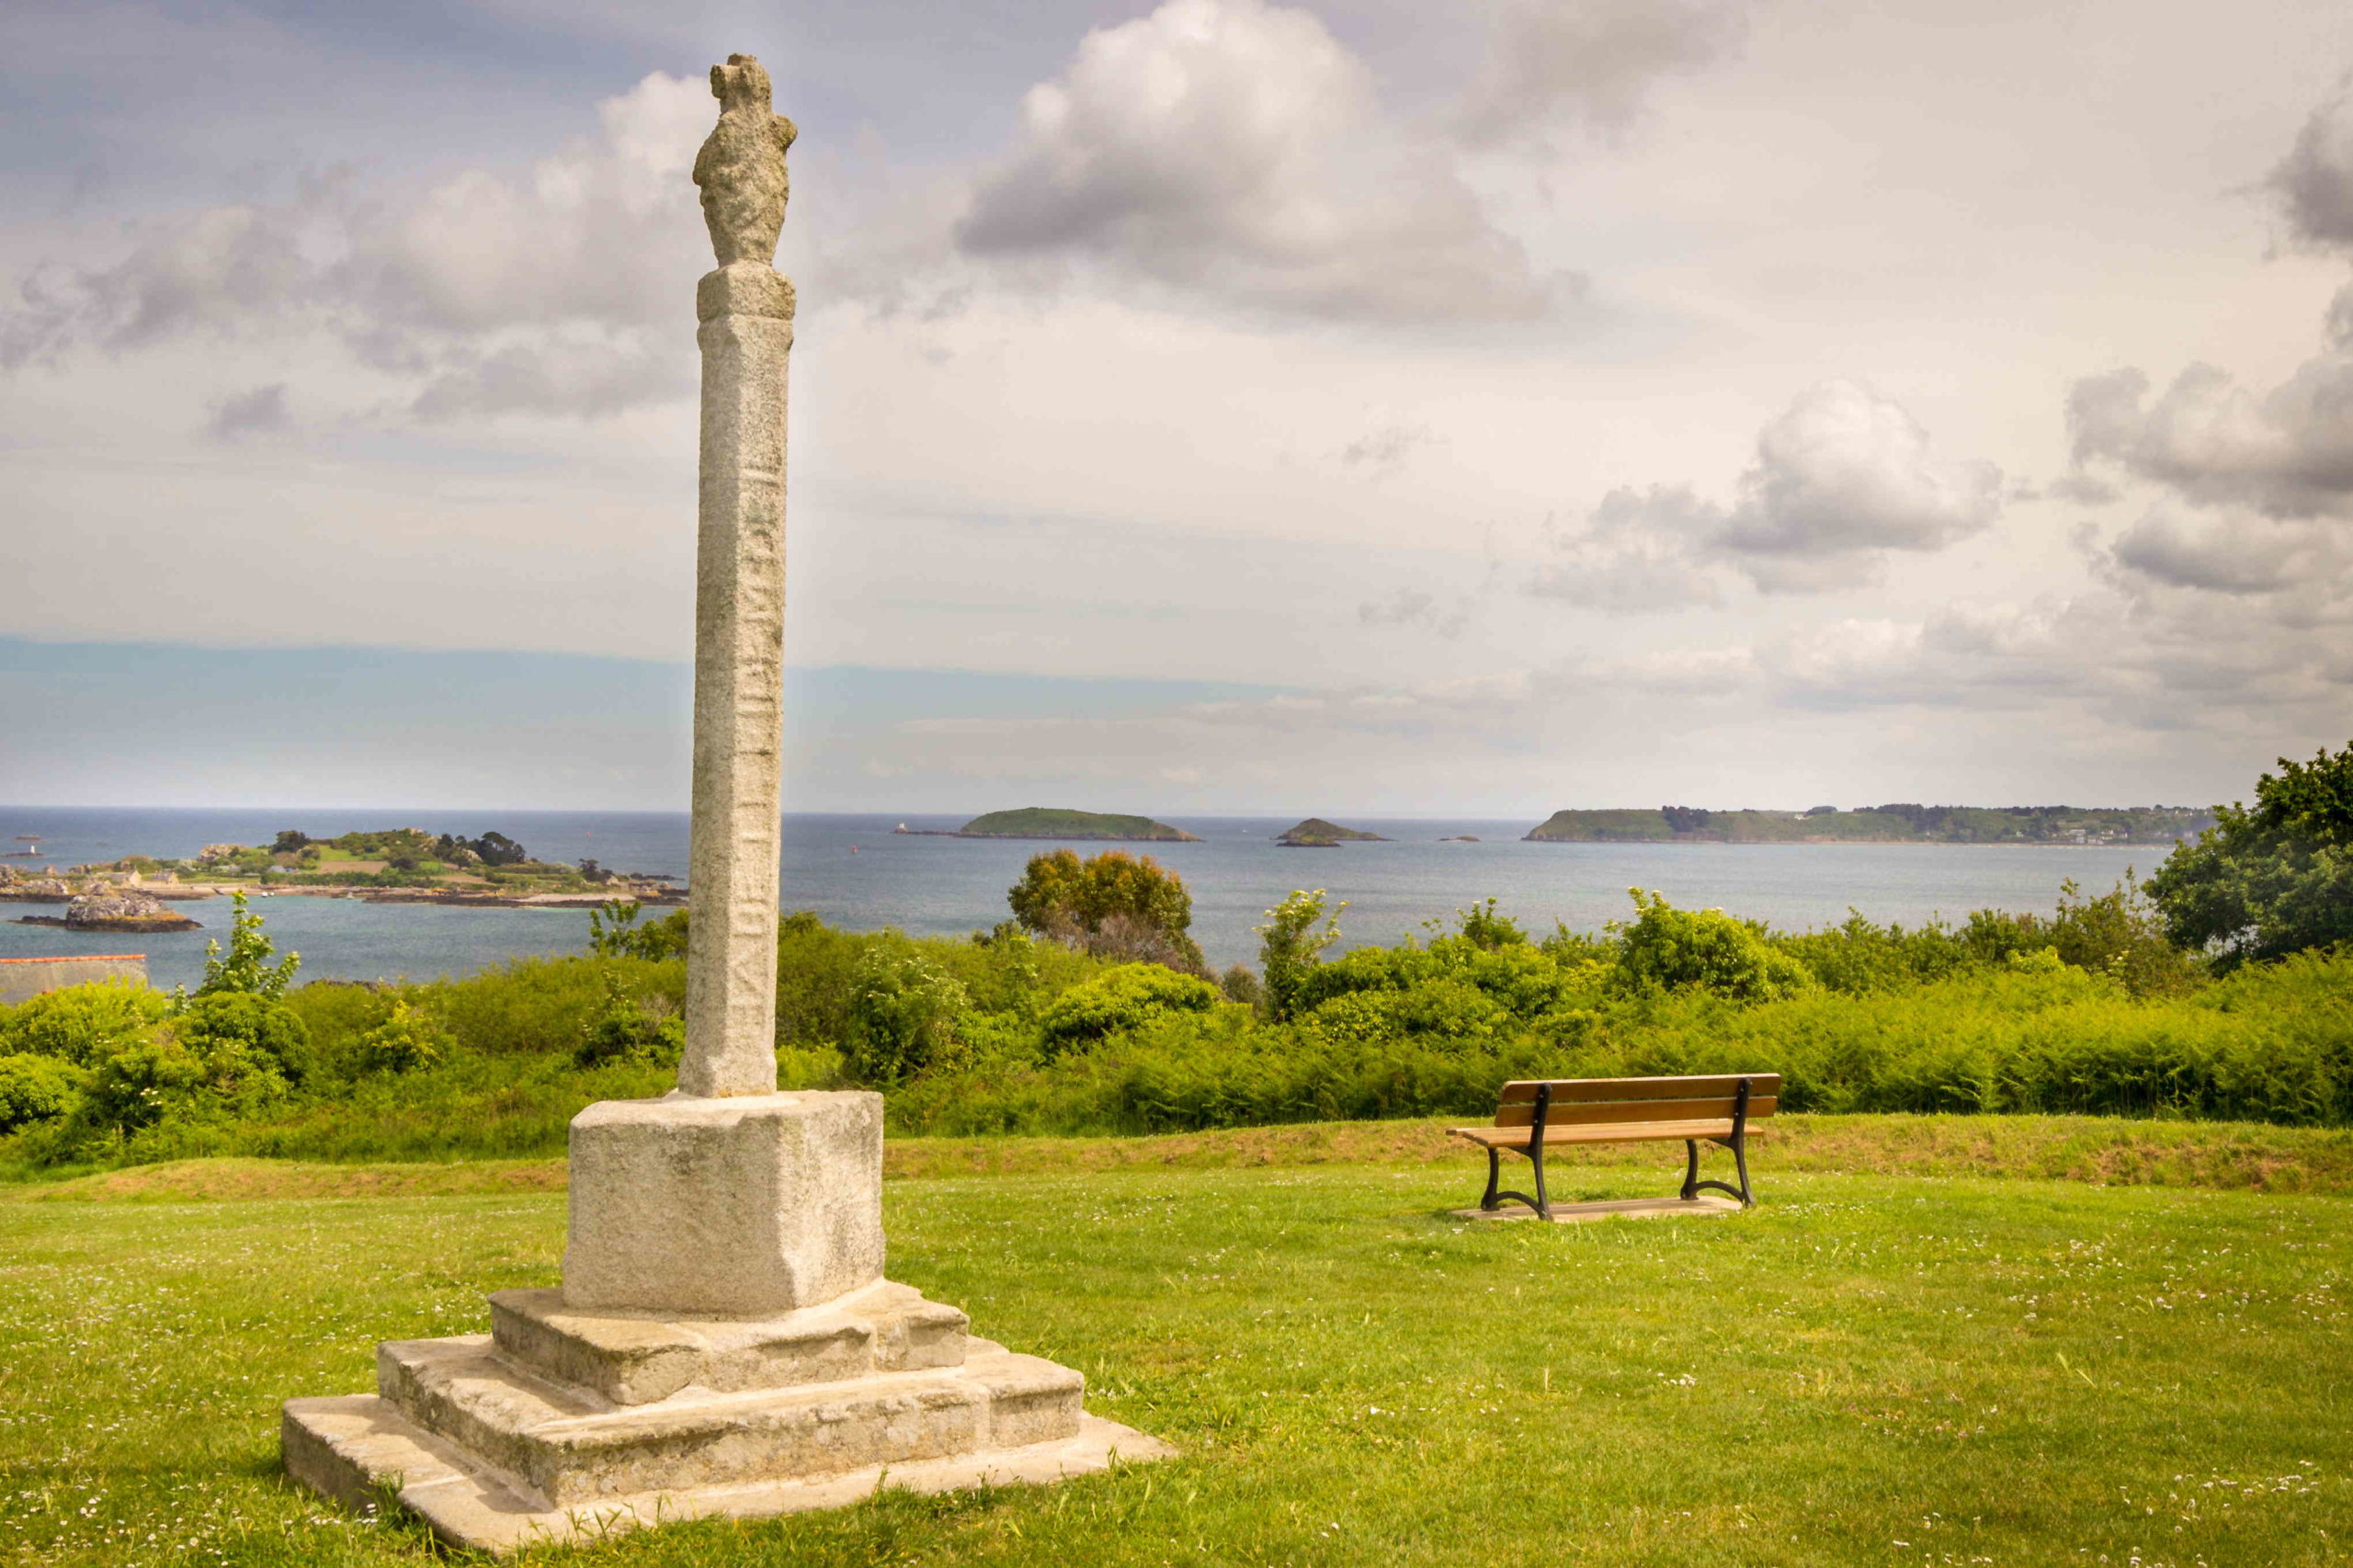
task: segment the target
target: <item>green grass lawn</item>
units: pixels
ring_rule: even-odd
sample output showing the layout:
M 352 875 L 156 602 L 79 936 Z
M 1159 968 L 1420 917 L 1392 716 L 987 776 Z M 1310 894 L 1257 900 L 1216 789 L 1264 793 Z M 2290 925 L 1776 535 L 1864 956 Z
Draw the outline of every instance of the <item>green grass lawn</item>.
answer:
M 2344 1199 L 2188 1188 L 1780 1171 L 1759 1156 L 1760 1210 L 1726 1220 L 1465 1227 L 1441 1214 L 1476 1193 L 1473 1161 L 918 1176 L 886 1187 L 893 1276 L 972 1312 L 976 1332 L 1084 1369 L 1095 1410 L 1176 1442 L 1181 1459 L 1055 1487 L 879 1503 L 779 1522 L 692 1524 L 562 1553 L 563 1561 L 668 1563 L 1357 1563 L 2288 1565 L 2353 1562 L 2353 1230 Z M 378 1339 L 480 1331 L 487 1290 L 557 1280 L 563 1195 L 518 1190 L 450 1196 L 194 1202 L 0 1202 L 0 1563 L 368 1563 L 430 1560 L 438 1549 L 404 1522 L 356 1523 L 284 1483 L 276 1466 L 278 1402 L 368 1388 Z M 1663 1192 L 1677 1174 L 1651 1165 L 1563 1168 L 1557 1197 Z

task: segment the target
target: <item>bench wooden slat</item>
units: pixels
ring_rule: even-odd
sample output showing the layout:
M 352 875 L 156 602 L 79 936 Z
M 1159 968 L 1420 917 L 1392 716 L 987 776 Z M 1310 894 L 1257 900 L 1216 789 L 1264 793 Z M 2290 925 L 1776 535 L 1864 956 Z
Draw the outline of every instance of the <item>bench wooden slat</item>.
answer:
M 1731 1119 L 1736 1108 L 1732 1097 L 1718 1096 L 1702 1098 L 1585 1103 L 1552 1102 L 1547 1112 L 1547 1126 L 1630 1123 L 1651 1121 Z M 1495 1121 L 1497 1127 L 1525 1127 L 1534 1122 L 1534 1104 L 1510 1104 L 1499 1107 Z M 1748 1100 L 1745 1113 L 1752 1120 L 1775 1114 L 1777 1098 L 1768 1096 Z
M 1731 1118 L 1562 1127 L 1548 1124 L 1543 1140 L 1545 1145 L 1622 1142 L 1730 1139 L 1734 1130 Z M 1525 1149 L 1530 1133 L 1520 1128 L 1477 1127 L 1448 1129 L 1450 1134 L 1480 1145 L 1507 1149 Z
M 1733 1096 L 1745 1075 L 1750 1081 L 1752 1099 L 1776 1097 L 1781 1082 L 1778 1073 L 1682 1077 L 1528 1081 L 1506 1082 L 1499 1095 L 1500 1104 L 1532 1104 L 1542 1083 L 1552 1083 L 1553 1103 L 1692 1098 Z

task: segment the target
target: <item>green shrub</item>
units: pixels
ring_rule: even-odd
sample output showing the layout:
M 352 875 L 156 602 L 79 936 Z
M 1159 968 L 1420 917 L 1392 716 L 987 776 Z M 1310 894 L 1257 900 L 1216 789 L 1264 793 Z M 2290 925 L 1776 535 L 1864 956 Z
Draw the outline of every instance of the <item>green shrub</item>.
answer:
M 1738 1001 L 1768 1001 L 1797 994 L 1813 985 L 1813 977 L 1800 962 L 1768 944 L 1760 928 L 1715 910 L 1687 911 L 1674 908 L 1659 894 L 1631 888 L 1638 917 L 1615 928 L 1620 936 L 1617 962 L 1620 983 L 1638 994 L 1697 989 Z
M 688 948 L 689 912 L 684 908 L 676 909 L 666 915 L 642 926 L 638 924 L 642 906 L 636 901 L 608 900 L 590 912 L 590 951 L 598 957 L 631 957 L 650 960 L 684 959 Z
M 54 1055 L 17 1053 L 0 1056 L 0 1133 L 13 1132 L 27 1126 L 63 1118 L 74 1108 L 88 1074 Z
M 1041 1024 L 1043 1040 L 1051 1051 L 1082 1048 L 1115 1033 L 1131 1031 L 1165 1014 L 1174 1012 L 1206 1013 L 1217 1005 L 1221 993 L 1210 982 L 1152 963 L 1122 964 L 1063 993 L 1044 1013 Z
M 1256 929 L 1261 939 L 1261 966 L 1267 1009 L 1274 1021 L 1286 1021 L 1302 1009 L 1302 990 L 1311 972 L 1321 963 L 1321 954 L 1340 939 L 1338 918 L 1347 906 L 1345 902 L 1326 911 L 1324 890 L 1295 891 L 1274 909 L 1266 912 L 1267 924 Z
M 681 1056 L 686 1038 L 684 1019 L 665 996 L 641 997 L 624 994 L 620 977 L 608 967 L 601 975 L 605 1005 L 586 1021 L 572 1054 L 574 1065 L 585 1068 L 621 1065 L 675 1068 Z
M 386 1020 L 362 1037 L 358 1048 L 357 1063 L 362 1071 L 373 1073 L 410 1073 L 429 1066 L 443 1059 L 454 1046 L 448 1031 L 432 1014 L 402 999 L 395 1001 Z
M 165 994 L 133 982 L 108 981 L 66 987 L 42 994 L 12 1007 L 0 1007 L 0 1052 L 40 1055 L 86 1066 L 123 1041 L 141 1037 L 168 1014 L 171 1001 Z
M 198 1055 L 209 1057 L 232 1048 L 266 1063 L 287 1082 L 299 1084 L 314 1075 L 316 1065 L 312 1054 L 310 1033 L 300 1016 L 289 1007 L 260 994 L 226 991 L 195 996 L 176 1020 L 176 1032 Z
M 871 944 L 859 958 L 854 982 L 845 1050 L 848 1069 L 862 1083 L 891 1085 L 950 1062 L 957 1051 L 960 1033 L 972 1009 L 966 988 L 917 946 L 901 937 L 895 942 Z
M 429 994 L 433 1008 L 458 1040 L 470 1050 L 498 1055 L 568 1057 L 592 1020 L 608 1009 L 608 975 L 630 996 L 641 999 L 663 998 L 674 1011 L 684 1006 L 684 961 L 624 959 L 548 958 L 512 960 L 462 980 L 443 981 L 412 994 L 416 1000 Z
M 252 1113 L 284 1099 L 289 1086 L 273 1055 L 255 1040 L 229 1028 L 216 1032 L 185 1031 L 166 1026 L 143 1038 L 120 1042 L 96 1062 L 74 1119 L 97 1133 L 125 1134 L 173 1117 L 210 1119 Z

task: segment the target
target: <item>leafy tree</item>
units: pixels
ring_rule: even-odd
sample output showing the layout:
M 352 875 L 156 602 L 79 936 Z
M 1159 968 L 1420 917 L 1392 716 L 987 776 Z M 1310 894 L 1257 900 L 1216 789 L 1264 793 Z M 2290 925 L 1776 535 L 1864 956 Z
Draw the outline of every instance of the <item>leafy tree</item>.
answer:
M 2252 809 L 2240 802 L 2215 807 L 2216 826 L 2180 845 L 2146 884 L 2171 940 L 2185 948 L 2208 950 L 2222 969 L 2353 940 L 2353 743 L 2334 755 L 2323 748 L 2309 764 L 2279 759 L 2279 775 L 2260 775 Z
M 1768 1001 L 1790 996 L 1814 987 L 1813 978 L 1801 962 L 1769 946 L 1757 927 L 1716 910 L 1676 910 L 1659 893 L 1629 889 L 1637 909 L 1635 920 L 1612 926 L 1621 937 L 1617 962 L 1621 983 L 1637 994 L 1699 988 L 1738 1001 Z
M 1348 907 L 1345 901 L 1326 913 L 1325 890 L 1294 891 L 1276 908 L 1267 912 L 1267 924 L 1256 929 L 1261 939 L 1261 969 L 1268 1012 L 1276 1022 L 1290 1020 L 1299 1009 L 1302 991 L 1311 971 L 1320 964 L 1322 953 L 1339 940 L 1338 916 Z
M 250 911 L 246 894 L 241 891 L 231 893 L 233 909 L 230 945 L 224 956 L 217 938 L 207 941 L 205 975 L 195 994 L 199 997 L 221 993 L 250 994 L 274 1001 L 280 998 L 301 963 L 299 953 L 290 952 L 273 965 L 274 945 L 262 932 L 266 918 Z
M 1661 812 L 1671 831 L 1678 834 L 1698 831 L 1705 827 L 1713 814 L 1706 809 L 1677 806 L 1665 806 L 1661 808 Z
M 499 867 L 521 864 L 529 859 L 529 852 L 518 843 L 497 832 L 489 832 L 467 845 L 486 866 Z
M 303 832 L 289 829 L 278 833 L 271 848 L 272 854 L 294 854 L 300 852 L 313 842 Z
M 1063 848 L 1030 858 L 1021 881 L 1007 892 L 1008 904 L 1021 926 L 1088 953 L 1160 963 L 1192 973 L 1205 969 L 1199 949 L 1188 935 L 1192 900 L 1180 879 L 1152 858 L 1109 849 L 1083 861 L 1074 850 Z

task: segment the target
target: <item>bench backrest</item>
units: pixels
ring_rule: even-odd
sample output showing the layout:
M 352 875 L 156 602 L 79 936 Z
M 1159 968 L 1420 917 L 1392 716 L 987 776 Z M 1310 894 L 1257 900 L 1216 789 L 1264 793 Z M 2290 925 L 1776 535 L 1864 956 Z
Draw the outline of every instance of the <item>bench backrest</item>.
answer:
M 1540 1089 L 1550 1088 L 1546 1121 L 1549 1126 L 1711 1120 L 1733 1117 L 1743 1078 L 1749 1084 L 1745 1113 L 1749 1119 L 1774 1114 L 1781 1078 L 1777 1073 L 1726 1075 L 1507 1082 L 1502 1088 L 1495 1125 L 1502 1128 L 1532 1125 Z

